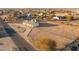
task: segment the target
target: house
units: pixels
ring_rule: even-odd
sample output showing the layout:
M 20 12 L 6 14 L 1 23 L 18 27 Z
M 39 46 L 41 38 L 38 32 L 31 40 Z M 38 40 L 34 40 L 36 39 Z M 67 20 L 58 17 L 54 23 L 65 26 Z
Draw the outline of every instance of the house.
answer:
M 52 20 L 59 20 L 59 17 L 56 16 L 51 19 Z
M 25 20 L 23 23 L 23 25 L 30 27 L 35 27 L 39 26 L 39 23 L 34 20 L 30 20 L 29 22 L 29 20 Z
M 31 13 L 27 13 L 26 15 L 26 19 L 31 20 L 32 18 L 32 14 Z
M 55 16 L 50 20 L 66 20 L 66 19 L 68 15 L 67 13 L 56 13 Z
M 3 15 L 0 15 L 0 18 L 3 20 L 9 20 L 8 16 L 9 18 L 9 15 L 7 14 Z
M 56 16 L 51 19 L 52 20 L 66 20 L 66 17 L 64 16 Z

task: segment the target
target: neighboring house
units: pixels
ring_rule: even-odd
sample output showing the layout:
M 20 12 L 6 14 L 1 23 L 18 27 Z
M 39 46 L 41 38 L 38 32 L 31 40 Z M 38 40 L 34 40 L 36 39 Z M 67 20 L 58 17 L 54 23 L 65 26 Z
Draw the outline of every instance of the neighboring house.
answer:
M 31 20 L 32 18 L 32 17 L 31 13 L 27 13 L 26 15 L 26 19 Z
M 26 19 L 31 20 L 32 18 L 32 14 L 30 13 L 26 13 L 28 14 L 24 14 L 17 16 L 17 18 L 22 19 L 28 20 Z
M 12 14 L 7 14 L 3 15 L 0 15 L 0 18 L 5 21 L 16 21 L 16 17 L 12 16 Z
M 39 26 L 39 23 L 33 20 L 30 21 L 26 20 L 23 22 L 23 25 L 25 25 L 29 27 L 35 27 Z
M 57 17 L 54 17 L 50 20 L 59 20 L 59 17 L 55 16 Z
M 38 16 L 43 16 L 43 13 L 39 13 Z
M 64 16 L 56 16 L 51 19 L 52 20 L 66 20 L 66 17 Z
M 55 17 L 54 17 L 50 20 L 66 20 L 66 19 L 68 15 L 67 13 L 57 13 L 56 12 Z
M 9 20 L 9 17 L 8 19 L 9 15 L 0 15 L 0 18 L 3 20 Z

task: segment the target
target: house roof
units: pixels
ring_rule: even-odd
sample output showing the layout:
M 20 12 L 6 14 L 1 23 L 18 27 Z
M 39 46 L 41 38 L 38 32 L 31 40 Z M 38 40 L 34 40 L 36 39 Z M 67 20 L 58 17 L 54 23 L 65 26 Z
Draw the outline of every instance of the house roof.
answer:
M 32 20 L 30 21 L 27 20 L 23 22 L 26 24 L 30 24 L 35 26 L 35 25 L 39 24 L 39 23 Z

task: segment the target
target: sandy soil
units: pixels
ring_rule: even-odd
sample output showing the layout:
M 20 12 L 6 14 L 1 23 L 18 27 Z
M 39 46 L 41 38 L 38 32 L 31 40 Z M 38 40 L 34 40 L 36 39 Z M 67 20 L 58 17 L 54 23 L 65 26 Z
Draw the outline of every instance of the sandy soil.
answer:
M 47 26 L 43 27 L 39 27 L 33 28 L 28 37 L 31 38 L 33 39 L 31 40 L 37 40 L 39 38 L 44 37 L 44 36 L 49 38 L 50 39 L 55 41 L 56 45 L 56 49 L 60 49 L 65 47 L 65 45 L 69 44 L 76 40 L 78 37 L 79 39 L 79 28 L 74 26 L 68 25 L 59 25 L 58 23 L 58 26 L 49 26 L 45 27 Z M 14 29 L 18 29 L 18 30 L 21 34 L 25 36 L 25 35 L 28 36 L 26 35 L 28 31 L 26 31 L 26 30 L 30 30 L 29 29 L 25 27 L 21 24 L 14 24 L 12 25 L 16 28 Z M 21 28 L 18 28 L 19 25 Z M 24 33 L 24 29 L 25 31 Z M 33 43 L 32 41 L 31 43 Z M 26 28 L 27 29 L 25 29 L 25 28 Z M 34 46 L 35 46 L 35 45 L 34 44 Z
M 64 45 L 66 45 L 73 42 L 74 41 L 78 38 L 79 38 L 79 28 L 74 26 L 64 25 L 59 25 L 61 26 L 56 26 L 46 27 L 42 27 L 34 28 L 31 32 L 29 36 L 34 40 L 39 38 L 43 36 L 49 37 L 49 39 L 51 39 L 55 41 L 56 43 L 56 47 L 57 49 L 61 49 L 62 48 L 66 46 Z

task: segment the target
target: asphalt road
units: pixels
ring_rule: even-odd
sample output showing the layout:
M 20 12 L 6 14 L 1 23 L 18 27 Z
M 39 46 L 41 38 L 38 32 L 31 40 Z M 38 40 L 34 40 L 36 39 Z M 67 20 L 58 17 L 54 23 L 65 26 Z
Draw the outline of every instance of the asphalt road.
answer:
M 3 26 L 5 30 L 9 35 L 12 39 L 14 43 L 15 43 L 18 48 L 18 49 L 15 50 L 24 51 L 36 51 L 36 49 L 27 42 L 23 39 L 25 38 L 23 38 L 13 29 L 4 21 L 2 20 L 0 20 L 0 22 Z

